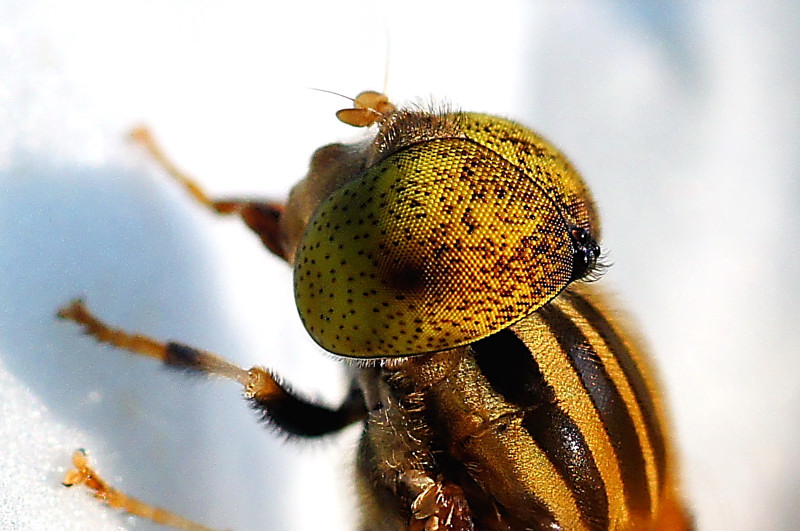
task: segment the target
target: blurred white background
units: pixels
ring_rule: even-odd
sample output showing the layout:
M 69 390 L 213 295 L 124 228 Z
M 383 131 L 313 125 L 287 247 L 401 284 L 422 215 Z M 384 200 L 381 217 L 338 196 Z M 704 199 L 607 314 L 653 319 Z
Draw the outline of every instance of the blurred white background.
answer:
M 246 365 L 266 364 L 308 395 L 335 404 L 344 389 L 337 362 L 307 339 L 293 308 L 290 272 L 236 221 L 215 218 L 192 203 L 124 135 L 135 124 L 149 124 L 172 157 L 214 194 L 282 198 L 302 175 L 314 148 L 359 132 L 337 122 L 332 114 L 349 103 L 309 86 L 353 96 L 366 88 L 386 89 L 394 101 L 444 99 L 463 108 L 512 116 L 546 134 L 572 157 L 594 191 L 604 222 L 604 244 L 614 265 L 603 280 L 636 318 L 661 370 L 683 460 L 684 490 L 701 530 L 793 529 L 800 525 L 800 393 L 798 244 L 800 137 L 800 7 L 796 2 L 726 3 L 569 2 L 492 2 L 479 9 L 458 3 L 349 1 L 288 3 L 187 1 L 0 0 L 0 448 L 0 529 L 149 529 L 153 527 L 100 509 L 85 493 L 58 485 L 73 448 L 85 445 L 108 478 L 130 492 L 213 526 L 237 529 L 355 529 L 350 463 L 358 430 L 308 444 L 288 442 L 258 424 L 239 398 L 239 388 L 227 382 L 194 382 L 157 365 L 98 346 L 52 316 L 57 307 L 81 294 L 101 316 L 126 328 L 198 345 Z

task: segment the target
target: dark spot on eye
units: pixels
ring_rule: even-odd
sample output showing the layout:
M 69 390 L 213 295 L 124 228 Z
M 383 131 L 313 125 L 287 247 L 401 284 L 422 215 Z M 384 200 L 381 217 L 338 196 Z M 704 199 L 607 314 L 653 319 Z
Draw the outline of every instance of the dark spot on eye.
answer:
M 384 268 L 381 275 L 381 279 L 385 285 L 401 293 L 415 292 L 423 289 L 428 281 L 422 264 L 411 261 L 403 261 Z

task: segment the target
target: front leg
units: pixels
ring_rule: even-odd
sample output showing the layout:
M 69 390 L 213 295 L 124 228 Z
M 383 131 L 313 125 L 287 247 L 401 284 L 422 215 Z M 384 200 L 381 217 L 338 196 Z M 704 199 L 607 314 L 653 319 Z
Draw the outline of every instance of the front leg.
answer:
M 361 392 L 354 388 L 339 408 L 335 409 L 312 403 L 297 395 L 264 368 L 256 367 L 247 370 L 213 354 L 175 342 L 161 342 L 141 334 L 131 333 L 110 326 L 92 314 L 81 300 L 76 300 L 58 311 L 58 317 L 77 323 L 90 335 L 100 342 L 160 361 L 169 367 L 203 375 L 214 375 L 235 381 L 243 386 L 245 397 L 269 424 L 290 436 L 315 437 L 334 432 L 367 417 Z M 195 531 L 211 531 L 208 528 L 162 508 L 146 503 L 116 489 L 103 480 L 89 464 L 84 451 L 79 449 L 73 456 L 73 468 L 65 475 L 64 486 L 83 485 L 94 493 L 96 497 L 111 507 L 174 528 Z
M 155 162 L 186 190 L 189 195 L 199 203 L 207 207 L 219 215 L 239 215 L 248 227 L 257 234 L 266 248 L 276 255 L 288 261 L 289 258 L 286 251 L 285 238 L 280 225 L 280 218 L 284 211 L 284 204 L 276 202 L 238 198 L 221 200 L 211 198 L 191 177 L 176 166 L 169 158 L 160 147 L 149 130 L 144 127 L 138 127 L 131 132 L 132 139 L 146 149 Z
M 472 511 L 462 488 L 435 471 L 437 467 L 419 439 L 405 432 L 397 431 L 392 438 L 398 444 L 392 444 L 375 437 L 376 425 L 370 424 L 360 444 L 356 476 L 362 503 L 362 531 L 473 531 L 475 527 Z M 384 425 L 376 429 L 381 431 L 389 427 Z
M 422 487 L 422 491 L 417 496 L 411 504 L 412 515 L 409 525 L 409 531 L 473 531 L 474 525 L 469 506 L 462 488 L 455 484 L 448 482 L 440 474 L 435 480 L 426 474 L 412 479 L 416 488 Z
M 67 487 L 82 485 L 92 491 L 95 497 L 110 507 L 154 522 L 162 525 L 186 531 L 215 531 L 215 530 L 198 523 L 165 509 L 149 504 L 116 489 L 106 482 L 89 464 L 88 458 L 85 450 L 79 449 L 72 456 L 73 468 L 68 470 L 61 484 Z
M 247 370 L 211 353 L 176 342 L 161 342 L 140 334 L 131 333 L 111 327 L 92 314 L 81 300 L 76 300 L 58 311 L 58 317 L 72 321 L 82 326 L 86 334 L 93 336 L 96 340 L 136 354 L 159 360 L 167 366 L 195 373 L 218 376 L 235 381 L 243 386 L 245 399 L 272 425 L 290 435 L 316 437 L 337 431 L 366 417 L 366 410 L 359 391 L 353 390 L 339 408 L 335 409 L 312 403 L 297 395 L 267 370 L 261 367 L 253 367 Z
M 475 530 L 474 515 L 462 486 L 448 475 L 448 469 L 441 460 L 441 447 L 437 450 L 435 427 L 428 424 L 424 392 L 407 388 L 401 375 L 408 366 L 418 364 L 419 360 L 407 358 L 383 362 L 382 367 L 366 367 L 356 374 L 369 410 L 367 426 L 359 447 L 356 475 L 364 509 L 363 531 L 471 531 Z

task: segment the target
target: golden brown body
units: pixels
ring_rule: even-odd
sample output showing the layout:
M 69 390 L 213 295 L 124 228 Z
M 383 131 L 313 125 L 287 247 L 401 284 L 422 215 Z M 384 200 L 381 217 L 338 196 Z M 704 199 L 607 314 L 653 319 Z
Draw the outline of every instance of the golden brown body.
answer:
M 543 138 L 515 122 L 480 114 L 397 109 L 379 94 L 369 93 L 339 117 L 351 125 L 375 127 L 374 139 L 354 146 L 330 145 L 316 151 L 307 177 L 294 188 L 286 204 L 242 200 L 214 201 L 164 159 L 147 135 L 138 137 L 197 200 L 221 214 L 238 213 L 270 250 L 294 266 L 296 302 L 307 331 L 324 349 L 362 361 L 354 367 L 352 391 L 337 410 L 305 401 L 263 367 L 246 370 L 202 350 L 110 328 L 78 301 L 59 312 L 99 340 L 186 370 L 229 378 L 241 384 L 251 405 L 269 422 L 287 434 L 314 438 L 356 422 L 365 423 L 356 464 L 356 477 L 364 509 L 360 520 L 363 531 L 468 531 L 689 529 L 691 525 L 677 495 L 674 458 L 655 379 L 639 347 L 585 278 L 593 276 L 599 252 L 599 222 L 588 189 L 565 157 Z M 69 483 L 84 483 L 103 498 L 111 491 L 121 508 L 146 515 L 149 507 L 109 488 L 83 460 Z

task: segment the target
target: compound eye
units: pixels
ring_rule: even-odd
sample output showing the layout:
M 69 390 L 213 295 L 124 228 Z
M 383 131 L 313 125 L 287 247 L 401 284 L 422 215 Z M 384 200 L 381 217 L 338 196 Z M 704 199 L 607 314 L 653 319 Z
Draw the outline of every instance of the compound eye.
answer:
M 600 254 L 600 248 L 587 229 L 580 227 L 574 227 L 570 231 L 574 256 L 571 281 L 579 280 L 590 274 L 595 267 Z
M 559 205 L 537 182 L 491 149 L 463 139 L 440 139 L 410 146 L 392 155 L 367 170 L 364 175 L 347 183 L 322 202 L 307 226 L 295 259 L 295 297 L 302 321 L 312 338 L 330 353 L 362 358 L 401 356 L 440 351 L 470 343 L 505 328 L 550 301 L 569 283 L 575 267 L 575 236 L 581 241 L 578 261 L 592 258 L 591 243 L 578 230 L 573 237 Z

